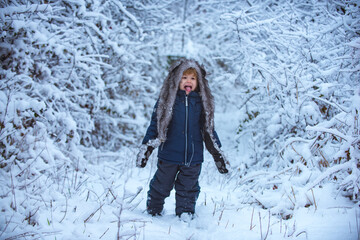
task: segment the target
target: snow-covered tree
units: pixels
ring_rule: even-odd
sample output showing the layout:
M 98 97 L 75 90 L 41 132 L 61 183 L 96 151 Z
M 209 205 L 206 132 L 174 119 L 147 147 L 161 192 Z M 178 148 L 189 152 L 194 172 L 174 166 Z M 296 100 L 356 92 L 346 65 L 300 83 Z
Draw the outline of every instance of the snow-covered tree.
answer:
M 277 169 L 282 172 L 290 166 L 292 176 L 297 175 L 304 180 L 295 183 L 284 178 L 281 192 L 286 199 L 289 195 L 283 193 L 291 183 L 303 190 L 303 196 L 309 190 L 325 181 L 334 181 L 338 189 L 355 201 L 359 201 L 359 110 L 360 102 L 358 97 L 360 73 L 359 68 L 359 24 L 360 18 L 358 2 L 352 1 L 331 2 L 327 1 L 264 1 L 260 3 L 255 1 L 248 1 L 248 6 L 244 6 L 237 11 L 232 11 L 222 16 L 232 27 L 231 33 L 238 44 L 231 59 L 227 64 L 238 70 L 237 80 L 243 88 L 241 106 L 245 112 L 240 122 L 238 132 L 240 145 L 248 143 L 249 148 L 252 148 L 251 160 L 247 162 L 247 168 L 242 173 L 266 168 Z M 271 193 L 275 186 L 260 180 L 258 188 L 268 188 Z M 277 209 L 279 213 L 289 216 L 289 212 Z M 301 202 L 302 207 L 309 203 L 309 199 Z M 271 183 L 276 176 L 272 176 L 267 179 Z M 259 189 L 250 185 L 250 189 Z M 295 207 L 290 203 L 290 208 Z M 268 208 L 275 206 L 264 206 Z
M 33 197 L 47 191 L 42 179 L 49 179 L 48 185 L 58 185 L 61 193 L 70 189 L 75 189 L 74 183 L 66 182 L 69 172 L 86 172 L 86 161 L 91 160 L 96 148 L 104 151 L 117 151 L 127 144 L 138 142 L 138 128 L 142 127 L 144 120 L 149 114 L 145 109 L 149 108 L 155 89 L 153 78 L 158 76 L 154 46 L 149 44 L 140 22 L 120 1 L 108 1 L 104 3 L 97 1 L 60 1 L 41 3 L 37 1 L 12 1 L 1 4 L 0 14 L 1 30 L 0 56 L 1 60 L 0 80 L 0 113 L 1 179 L 5 181 L 2 185 L 2 202 L 9 202 L 9 211 L 13 210 L 20 217 L 30 213 L 28 224 L 36 225 L 35 209 L 40 205 Z M 24 187 L 32 196 L 20 197 Z

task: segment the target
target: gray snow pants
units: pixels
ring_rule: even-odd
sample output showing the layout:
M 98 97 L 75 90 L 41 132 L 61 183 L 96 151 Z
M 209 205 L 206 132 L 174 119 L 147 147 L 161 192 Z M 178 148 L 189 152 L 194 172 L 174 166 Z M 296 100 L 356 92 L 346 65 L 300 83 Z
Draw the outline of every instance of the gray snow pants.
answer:
M 158 160 L 157 166 L 158 168 L 150 183 L 147 201 L 147 212 L 152 215 L 157 215 L 162 213 L 165 198 L 169 196 L 171 191 L 175 185 L 176 197 L 175 195 L 176 203 L 176 207 L 175 212 L 178 217 L 183 213 L 189 213 L 194 214 L 196 202 L 200 192 L 200 188 L 198 180 L 201 170 L 201 164 L 192 165 L 188 167 L 187 166 L 175 164 L 160 160 Z

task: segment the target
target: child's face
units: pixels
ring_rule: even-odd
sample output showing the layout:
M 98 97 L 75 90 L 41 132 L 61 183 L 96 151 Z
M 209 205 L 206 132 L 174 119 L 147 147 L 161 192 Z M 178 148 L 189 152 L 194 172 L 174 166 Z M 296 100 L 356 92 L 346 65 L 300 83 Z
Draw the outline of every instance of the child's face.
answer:
M 183 74 L 181 81 L 179 86 L 180 90 L 185 90 L 187 95 L 192 91 L 194 91 L 197 87 L 197 79 L 195 75 L 193 74 Z

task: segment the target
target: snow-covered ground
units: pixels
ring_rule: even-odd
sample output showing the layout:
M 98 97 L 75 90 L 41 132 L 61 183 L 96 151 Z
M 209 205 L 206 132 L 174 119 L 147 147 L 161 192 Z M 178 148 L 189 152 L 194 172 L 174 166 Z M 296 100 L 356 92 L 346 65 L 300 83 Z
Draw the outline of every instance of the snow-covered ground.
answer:
M 38 223 L 33 226 L 25 223 L 21 215 L 6 216 L 9 221 L 0 223 L 7 228 L 1 233 L 1 239 L 145 239 L 149 240 L 170 239 L 212 239 L 216 240 L 237 239 L 305 239 L 318 240 L 359 239 L 360 215 L 359 207 L 339 195 L 334 195 L 330 184 L 314 188 L 309 196 L 317 203 L 303 208 L 300 203 L 292 210 L 290 219 L 284 220 L 277 214 L 262 208 L 258 202 L 249 200 L 249 192 L 241 184 L 246 185 L 250 182 L 240 180 L 236 168 L 232 167 L 230 175 L 222 175 L 218 173 L 212 160 L 207 152 L 200 179 L 201 191 L 197 204 L 195 220 L 180 219 L 174 215 L 175 201 L 174 191 L 166 200 L 163 217 L 151 217 L 145 211 L 147 190 L 149 182 L 156 169 L 156 152 L 152 155 L 146 169 L 137 169 L 134 164 L 136 149 L 125 148 L 118 153 L 93 155 L 88 157 L 90 163 L 83 167 L 83 171 L 67 173 L 62 181 L 50 185 L 35 199 L 23 192 L 16 192 L 17 201 L 29 199 L 39 206 L 38 211 L 29 214 L 29 220 Z M 234 150 L 231 125 L 222 122 L 231 120 L 231 116 L 218 117 L 217 128 L 230 162 L 246 162 L 246 154 Z M 261 193 L 251 192 L 261 199 L 262 203 L 266 202 L 269 206 L 286 205 L 286 199 L 278 188 L 267 193 L 264 188 Z M 5 200 L 1 202 L 2 208 L 8 208 L 11 204 Z M 295 202 L 298 195 L 285 197 Z M 264 172 L 258 172 L 260 176 Z
M 78 182 L 85 181 L 78 189 L 68 189 L 67 193 L 63 195 L 58 194 L 56 189 L 54 195 L 51 189 L 42 195 L 44 204 L 51 205 L 47 211 L 37 213 L 39 225 L 33 228 L 26 224 L 18 226 L 10 225 L 1 238 L 5 239 L 24 234 L 35 234 L 23 239 L 116 239 L 118 235 L 122 239 L 180 239 L 257 239 L 305 239 L 318 240 L 358 239 L 359 217 L 360 209 L 339 196 L 336 201 L 327 188 L 314 190 L 314 194 L 317 201 L 317 207 L 301 208 L 295 210 L 291 219 L 284 220 L 255 204 L 245 204 L 241 202 L 243 192 L 237 189 L 232 181 L 226 181 L 226 176 L 216 175 L 215 170 L 204 167 L 200 183 L 202 187 L 196 210 L 196 219 L 189 221 L 176 217 L 174 211 L 174 192 L 166 201 L 164 213 L 162 217 L 152 217 L 146 214 L 145 209 L 146 193 L 151 176 L 155 169 L 153 164 L 146 169 L 132 169 L 115 162 L 105 162 L 90 166 L 88 172 Z M 268 201 L 276 201 L 276 194 L 273 199 Z M 131 160 L 131 154 L 127 155 Z

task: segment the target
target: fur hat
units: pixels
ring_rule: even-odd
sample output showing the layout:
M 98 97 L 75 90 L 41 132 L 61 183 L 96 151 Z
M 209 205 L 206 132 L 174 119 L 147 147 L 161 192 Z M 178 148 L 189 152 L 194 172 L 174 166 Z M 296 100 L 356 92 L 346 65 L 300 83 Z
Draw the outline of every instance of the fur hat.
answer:
M 206 78 L 206 72 L 203 66 L 198 63 L 197 61 L 190 59 L 181 58 L 172 64 L 169 69 L 169 73 L 165 80 L 161 89 L 159 98 L 158 102 L 157 113 L 157 119 L 158 141 L 163 142 L 166 140 L 167 128 L 171 120 L 176 96 L 183 73 L 183 72 L 189 68 L 194 68 L 197 72 L 197 78 L 198 82 L 199 92 L 202 102 L 205 124 L 205 131 L 210 135 L 213 141 L 214 119 L 214 98 L 210 90 L 208 82 Z

